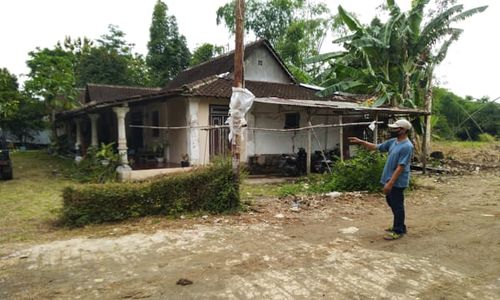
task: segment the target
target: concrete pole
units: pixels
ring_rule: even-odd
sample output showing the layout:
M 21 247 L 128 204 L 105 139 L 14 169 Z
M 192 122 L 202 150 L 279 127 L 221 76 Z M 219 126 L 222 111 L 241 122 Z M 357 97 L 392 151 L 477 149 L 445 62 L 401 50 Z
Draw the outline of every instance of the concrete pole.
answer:
M 373 142 L 374 144 L 378 144 L 378 115 L 376 112 L 375 117 L 375 127 L 373 133 Z
M 126 136 L 125 117 L 129 110 L 129 107 L 114 107 L 113 110 L 117 116 L 118 134 L 118 150 L 120 157 L 120 162 L 122 166 L 128 167 L 128 163 L 127 150 L 128 150 Z
M 98 140 L 97 123 L 99 118 L 99 114 L 89 114 L 89 117 L 91 121 L 91 146 L 94 147 L 98 147 Z
M 75 162 L 79 163 L 82 159 L 81 147 L 82 143 L 81 124 L 82 119 L 76 118 L 78 119 L 75 119 L 76 128 L 76 132 L 75 151 Z

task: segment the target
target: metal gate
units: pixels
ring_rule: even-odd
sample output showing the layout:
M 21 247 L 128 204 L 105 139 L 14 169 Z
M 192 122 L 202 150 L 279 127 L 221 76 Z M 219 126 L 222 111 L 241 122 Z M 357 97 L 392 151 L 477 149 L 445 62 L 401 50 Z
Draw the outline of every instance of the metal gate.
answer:
M 217 156 L 228 157 L 230 154 L 230 144 L 228 140 L 229 128 L 219 128 L 210 130 L 210 160 Z M 210 109 L 209 117 L 210 121 L 210 125 L 224 125 L 228 117 L 229 108 L 228 106 L 214 105 L 210 105 L 209 109 Z

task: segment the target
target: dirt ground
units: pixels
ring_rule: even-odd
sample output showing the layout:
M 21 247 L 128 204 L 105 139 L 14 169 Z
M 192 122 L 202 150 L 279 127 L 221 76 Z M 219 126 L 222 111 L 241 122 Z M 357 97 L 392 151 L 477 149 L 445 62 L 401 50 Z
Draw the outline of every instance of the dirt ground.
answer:
M 300 199 L 300 211 L 291 211 L 292 199 L 263 198 L 256 200 L 248 212 L 233 216 L 209 216 L 172 220 L 175 226 L 142 232 L 124 233 L 119 225 L 107 236 L 93 237 L 87 236 L 32 245 L 2 245 L 0 261 L 0 299 L 212 299 L 500 299 L 500 174 L 479 174 L 460 177 L 447 176 L 419 177 L 418 188 L 407 196 L 407 223 L 409 232 L 403 239 L 388 242 L 382 239 L 384 230 L 391 222 L 391 216 L 381 195 L 351 193 L 337 197 L 319 196 Z M 194 284 L 184 286 L 175 284 L 181 278 L 189 279 Z

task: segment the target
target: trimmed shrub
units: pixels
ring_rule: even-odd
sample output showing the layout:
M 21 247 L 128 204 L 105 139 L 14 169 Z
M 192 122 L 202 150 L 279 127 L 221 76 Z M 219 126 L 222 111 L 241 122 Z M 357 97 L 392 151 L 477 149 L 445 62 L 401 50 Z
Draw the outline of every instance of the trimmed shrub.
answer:
M 175 215 L 185 212 L 207 211 L 213 213 L 220 213 L 237 209 L 239 205 L 239 194 L 233 183 L 230 160 L 216 162 L 208 167 L 197 169 L 189 173 L 176 174 L 146 182 L 120 183 L 92 184 L 65 188 L 63 192 L 63 206 L 61 219 L 64 224 L 72 226 L 81 226 L 91 223 L 100 223 L 150 215 Z
M 478 137 L 480 142 L 484 142 L 493 143 L 497 140 L 496 139 L 494 136 L 487 133 L 482 133 L 481 135 L 480 133 Z

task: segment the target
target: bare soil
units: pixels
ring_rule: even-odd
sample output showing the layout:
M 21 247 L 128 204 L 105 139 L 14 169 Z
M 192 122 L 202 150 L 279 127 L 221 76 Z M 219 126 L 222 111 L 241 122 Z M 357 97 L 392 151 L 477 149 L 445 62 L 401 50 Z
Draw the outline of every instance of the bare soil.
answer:
M 84 236 L 31 245 L 15 244 L 2 245 L 0 251 L 0 299 L 7 299 L 250 299 L 500 299 L 500 174 L 481 172 L 477 175 L 430 177 L 419 176 L 417 189 L 407 194 L 407 218 L 408 234 L 400 240 L 388 242 L 382 239 L 385 228 L 393 221 L 382 195 L 357 193 L 346 194 L 335 198 L 324 196 L 301 198 L 299 211 L 291 210 L 293 199 L 260 198 L 256 200 L 248 212 L 230 216 L 210 216 L 171 220 L 158 226 L 132 233 L 126 232 L 119 224 L 102 236 Z M 178 279 L 188 279 L 194 283 L 189 285 L 177 285 Z

